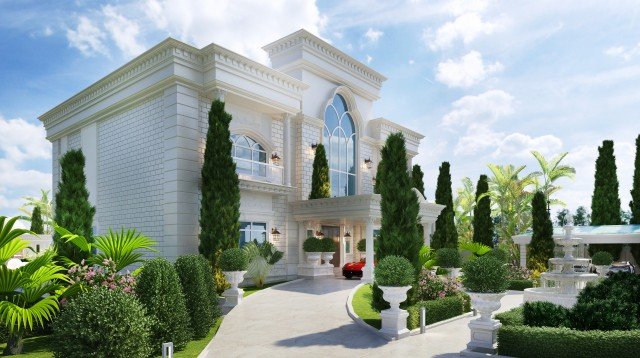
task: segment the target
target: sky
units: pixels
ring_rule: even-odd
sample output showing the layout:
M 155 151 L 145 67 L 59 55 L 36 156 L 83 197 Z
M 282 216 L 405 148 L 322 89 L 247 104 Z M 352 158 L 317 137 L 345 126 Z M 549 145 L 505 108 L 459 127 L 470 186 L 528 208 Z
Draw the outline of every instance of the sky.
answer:
M 558 182 L 563 188 L 557 195 L 573 212 L 578 205 L 590 206 L 598 146 L 606 139 L 614 140 L 622 209 L 629 210 L 636 136 L 640 135 L 640 7 L 636 1 L 493 1 L 485 0 L 429 1 L 423 0 L 389 1 L 352 0 L 330 1 L 280 0 L 261 1 L 237 0 L 56 1 L 0 1 L 0 196 L 0 215 L 16 215 L 25 195 L 38 196 L 41 188 L 51 189 L 51 146 L 37 117 L 169 36 L 200 47 L 213 42 L 268 65 L 268 56 L 260 47 L 303 27 L 388 77 L 373 110 L 373 118 L 382 116 L 426 135 L 415 162 L 424 168 L 427 199 L 432 200 L 439 166 L 444 160 L 451 163 L 454 191 L 464 176 L 476 181 L 480 174 L 489 174 L 486 163 L 526 165 L 525 173 L 539 169 L 530 152 L 534 149 L 549 157 L 567 151 L 566 164 L 576 167 L 576 179 Z

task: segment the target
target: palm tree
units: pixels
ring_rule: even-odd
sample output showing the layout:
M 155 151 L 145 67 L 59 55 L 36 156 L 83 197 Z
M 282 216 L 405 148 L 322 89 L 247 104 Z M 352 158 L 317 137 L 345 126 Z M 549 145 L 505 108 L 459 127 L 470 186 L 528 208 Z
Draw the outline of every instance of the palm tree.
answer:
M 19 209 L 24 215 L 19 217 L 21 220 L 30 221 L 33 209 L 34 208 L 39 206 L 41 213 L 45 226 L 44 234 L 51 234 L 53 226 L 52 224 L 53 214 L 52 204 L 49 195 L 50 191 L 48 190 L 41 189 L 41 197 L 37 198 L 32 196 L 28 196 L 23 198 L 26 202 Z
M 535 175 L 542 176 L 543 182 L 536 186 L 536 190 L 542 191 L 549 205 L 567 205 L 563 201 L 556 199 L 551 199 L 550 196 L 562 188 L 554 183 L 554 182 L 562 178 L 566 178 L 575 179 L 575 168 L 568 165 L 561 165 L 560 163 L 568 154 L 568 152 L 560 153 L 549 161 L 547 161 L 542 154 L 536 151 L 531 151 L 532 154 L 538 162 L 540 167 L 541 172 L 535 172 Z
M 7 267 L 7 262 L 15 255 L 29 246 L 29 242 L 21 238 L 21 235 L 31 233 L 27 230 L 12 228 L 18 217 L 7 220 L 5 216 L 0 216 L 0 323 L 6 327 L 10 334 L 9 341 L 4 351 L 5 355 L 21 353 L 23 344 L 22 338 L 27 330 L 32 330 L 35 324 L 43 327 L 45 322 L 51 320 L 59 310 L 58 299 L 63 289 L 62 282 L 68 280 L 63 272 L 64 268 L 54 263 L 55 251 L 49 250 L 43 253 L 19 268 L 11 269 Z
M 462 187 L 457 188 L 457 195 L 454 201 L 454 205 L 455 222 L 460 242 L 469 242 L 472 240 L 473 232 L 473 228 L 472 224 L 473 218 L 473 211 L 475 207 L 475 188 L 470 178 L 465 177 L 461 180 L 463 185 Z

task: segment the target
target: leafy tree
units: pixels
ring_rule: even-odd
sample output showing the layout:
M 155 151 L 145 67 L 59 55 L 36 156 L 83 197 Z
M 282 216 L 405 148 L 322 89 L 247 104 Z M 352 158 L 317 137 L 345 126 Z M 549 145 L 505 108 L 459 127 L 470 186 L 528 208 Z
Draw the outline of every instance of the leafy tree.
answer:
M 534 195 L 532 202 L 532 226 L 533 232 L 531 242 L 528 248 L 529 265 L 532 269 L 540 265 L 547 267 L 549 258 L 553 257 L 555 244 L 553 240 L 553 227 L 547 207 L 547 202 L 545 199 L 545 195 L 542 191 L 538 191 Z
M 535 174 L 543 177 L 543 182 L 538 184 L 536 189 L 543 192 L 547 201 L 552 205 L 565 205 L 565 203 L 559 200 L 550 198 L 552 194 L 556 193 L 561 187 L 553 183 L 562 178 L 569 178 L 573 179 L 575 176 L 575 170 L 573 167 L 566 165 L 561 165 L 560 163 L 568 154 L 568 152 L 561 153 L 553 158 L 549 161 L 540 153 L 536 151 L 531 151 L 532 154 L 538 162 L 541 171 Z
M 309 199 L 318 199 L 331 197 L 331 190 L 329 178 L 329 168 L 325 149 L 323 144 L 318 144 L 316 148 L 313 165 L 311 191 L 309 195 Z
M 493 248 L 494 225 L 491 216 L 491 200 L 489 193 L 488 179 L 486 175 L 481 175 L 478 181 L 475 198 L 476 204 L 473 220 L 473 241 Z
M 61 177 L 55 198 L 55 215 L 54 220 L 57 225 L 64 227 L 72 232 L 85 237 L 91 243 L 93 233 L 92 226 L 95 209 L 89 202 L 89 193 L 86 187 L 86 178 L 84 172 L 85 158 L 81 150 L 70 150 L 64 154 L 60 160 L 61 168 Z M 60 235 L 56 233 L 53 238 L 54 243 L 58 253 L 62 256 L 66 257 L 77 263 L 88 257 L 86 252 L 83 252 L 73 245 L 60 239 Z
M 576 213 L 573 216 L 573 222 L 575 226 L 589 226 L 591 223 L 591 216 L 588 212 L 586 208 L 584 206 L 580 206 L 576 209 Z
M 40 208 L 36 206 L 33 210 L 31 217 L 31 224 L 30 231 L 31 231 L 36 234 L 44 234 L 44 226 L 43 221 L 41 215 L 41 210 Z
M 475 195 L 475 189 L 471 180 L 467 177 L 461 179 L 463 186 L 456 189 L 457 195 L 454 201 L 454 217 L 459 241 L 464 242 L 471 242 L 473 235 L 473 221 L 474 209 L 476 204 Z
M 620 213 L 620 221 L 622 225 L 629 225 L 632 218 L 632 213 L 629 211 L 621 210 Z
M 437 204 L 445 205 L 445 207 L 441 212 L 436 221 L 435 231 L 432 237 L 432 247 L 436 249 L 445 247 L 454 248 L 458 248 L 458 236 L 454 219 L 454 209 L 451 188 L 452 185 L 450 171 L 450 164 L 447 162 L 443 162 L 439 169 L 439 173 L 435 196 L 435 200 Z
M 51 201 L 49 197 L 50 191 L 41 189 L 41 197 L 39 198 L 28 196 L 23 198 L 27 201 L 18 209 L 25 214 L 19 217 L 21 220 L 30 221 L 33 209 L 32 208 L 38 207 L 40 210 L 41 216 L 44 222 L 44 234 L 51 234 L 53 231 L 53 226 L 52 222 L 53 218 L 53 210 Z
M 567 209 L 561 209 L 563 210 L 559 210 L 556 215 L 556 222 L 558 226 L 562 227 L 566 225 L 567 225 L 568 221 L 569 214 L 569 210 Z
M 213 267 L 217 267 L 217 258 L 224 249 L 238 247 L 239 241 L 240 193 L 238 176 L 236 172 L 236 165 L 231 155 L 232 147 L 230 136 L 229 126 L 232 116 L 225 111 L 225 103 L 219 100 L 214 100 L 208 115 L 208 127 L 202 174 L 200 219 L 199 252 L 211 262 Z
M 379 246 L 377 250 L 378 260 L 391 255 L 402 256 L 406 258 L 417 266 L 419 266 L 418 253 L 423 243 L 422 239 L 417 230 L 417 222 L 419 210 L 418 198 L 413 188 L 411 177 L 407 169 L 407 156 L 404 137 L 401 132 L 389 135 L 381 152 L 384 169 L 384 176 L 380 183 L 381 205 L 382 218 L 379 239 Z
M 631 218 L 629 222 L 631 224 L 636 225 L 640 224 L 640 134 L 636 139 L 636 150 L 634 171 L 633 180 L 633 184 L 631 192 L 631 196 L 632 200 L 629 202 L 631 213 Z
M 591 217 L 592 225 L 617 225 L 621 224 L 621 204 L 618 192 L 619 184 L 616 171 L 617 170 L 614 153 L 614 142 L 606 139 L 598 149 L 599 155 L 596 161 L 595 182 L 591 206 Z M 589 245 L 589 253 L 592 254 L 598 251 L 606 251 L 612 254 L 613 258 L 618 258 L 622 245 L 602 244 L 594 245 Z
M 417 189 L 423 196 L 424 198 L 425 194 L 424 191 L 425 191 L 423 179 L 424 178 L 424 174 L 422 170 L 421 169 L 420 165 L 416 164 L 414 164 L 412 170 L 412 177 L 413 187 Z

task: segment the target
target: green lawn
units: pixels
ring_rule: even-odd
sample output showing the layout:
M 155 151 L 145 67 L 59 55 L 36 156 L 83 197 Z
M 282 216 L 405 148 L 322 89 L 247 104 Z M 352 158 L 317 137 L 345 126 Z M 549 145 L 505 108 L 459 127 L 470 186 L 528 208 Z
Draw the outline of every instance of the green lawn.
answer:
M 211 329 L 209 333 L 206 337 L 199 340 L 195 340 L 188 343 L 186 347 L 182 350 L 178 352 L 174 352 L 174 358 L 194 358 L 198 356 L 212 339 L 217 332 L 222 322 L 224 317 L 220 316 L 216 321 L 214 325 Z
M 244 291 L 243 297 L 245 297 L 245 298 L 250 295 L 263 289 L 279 284 L 283 283 L 288 281 L 277 281 L 279 282 L 275 282 L 266 284 L 261 288 L 255 287 L 257 286 L 241 287 Z
M 377 329 L 381 329 L 381 322 L 380 313 L 372 309 L 371 305 L 372 297 L 372 287 L 369 283 L 364 285 L 358 289 L 354 295 L 352 303 L 355 312 L 363 321 Z

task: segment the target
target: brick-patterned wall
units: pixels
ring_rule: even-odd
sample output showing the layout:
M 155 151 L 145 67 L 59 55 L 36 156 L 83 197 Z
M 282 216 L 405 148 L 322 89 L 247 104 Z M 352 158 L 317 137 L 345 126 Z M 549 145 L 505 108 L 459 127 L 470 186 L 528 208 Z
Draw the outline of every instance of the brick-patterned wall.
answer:
M 360 183 L 361 187 L 360 189 L 362 194 L 373 194 L 373 184 L 372 179 L 375 174 L 377 166 L 379 162 L 378 158 L 378 154 L 375 154 L 371 145 L 362 141 L 359 141 L 360 149 L 360 159 L 359 163 L 364 163 L 364 159 L 370 159 L 373 161 L 373 165 L 371 169 L 367 169 L 365 167 L 361 170 L 361 174 Z
M 98 123 L 98 170 L 97 193 L 98 203 L 96 215 L 100 233 L 107 232 L 110 227 L 114 229 L 127 228 L 134 228 L 158 242 L 158 248 L 162 249 L 163 235 L 163 211 L 162 207 L 163 193 L 163 128 L 162 124 L 163 114 L 163 97 L 158 97 L 149 100 L 133 108 Z
M 80 130 L 79 130 L 69 134 L 68 139 L 68 150 L 81 149 L 82 149 L 81 132 Z
M 301 122 L 296 127 L 296 142 L 295 147 L 297 152 L 295 169 L 296 177 L 296 182 L 298 189 L 297 198 L 300 200 L 306 200 L 308 197 L 311 190 L 311 183 L 313 167 L 314 152 L 311 148 L 311 144 L 316 143 L 320 143 L 320 134 L 321 129 L 309 123 Z

